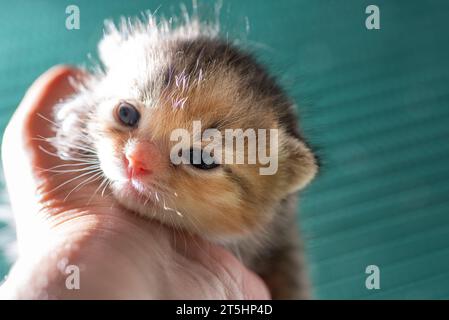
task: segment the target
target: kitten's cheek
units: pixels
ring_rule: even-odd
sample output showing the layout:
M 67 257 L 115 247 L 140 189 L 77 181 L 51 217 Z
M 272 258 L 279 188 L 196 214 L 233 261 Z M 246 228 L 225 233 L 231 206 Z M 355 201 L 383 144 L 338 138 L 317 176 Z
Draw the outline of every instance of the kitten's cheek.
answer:
M 101 142 L 97 147 L 98 153 L 98 157 L 100 162 L 100 166 L 103 172 L 108 179 L 114 181 L 123 182 L 127 180 L 125 168 L 123 166 L 122 159 L 116 156 L 114 148 L 111 144 L 105 142 Z

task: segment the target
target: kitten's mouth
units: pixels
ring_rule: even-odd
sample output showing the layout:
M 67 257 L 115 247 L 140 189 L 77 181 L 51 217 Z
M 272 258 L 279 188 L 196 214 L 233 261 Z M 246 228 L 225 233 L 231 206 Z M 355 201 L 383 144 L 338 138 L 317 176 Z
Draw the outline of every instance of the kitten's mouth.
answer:
M 136 179 L 129 179 L 125 180 L 117 181 L 113 188 L 116 199 L 123 205 L 128 208 L 145 216 L 156 217 L 156 212 L 161 212 L 161 209 L 166 215 L 166 212 L 174 213 L 178 216 L 182 217 L 184 215 L 176 209 L 171 207 L 169 203 L 167 203 L 163 195 L 151 187 Z M 177 196 L 176 192 L 174 195 Z
M 117 181 L 117 191 L 125 196 L 132 196 L 135 200 L 142 201 L 144 198 L 144 201 L 148 202 L 148 200 L 147 200 L 151 193 L 149 189 L 142 182 L 138 180 L 133 178 L 131 178 L 121 181 Z
M 138 180 L 132 178 L 128 180 L 128 184 L 130 188 L 134 190 L 138 193 L 141 194 L 145 194 L 146 192 L 146 187 Z
M 124 182 L 120 184 L 120 189 L 124 191 L 126 193 L 128 193 L 135 198 L 139 199 L 146 198 L 150 192 L 146 186 L 140 181 L 136 179 L 131 178 L 129 179 L 128 179 Z

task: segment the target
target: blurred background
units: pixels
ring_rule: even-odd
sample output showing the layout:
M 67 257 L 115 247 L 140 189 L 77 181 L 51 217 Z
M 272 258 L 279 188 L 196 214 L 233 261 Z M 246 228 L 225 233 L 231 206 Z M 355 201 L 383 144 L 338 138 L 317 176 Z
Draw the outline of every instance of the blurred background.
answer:
M 343 0 L 224 1 L 219 15 L 223 34 L 244 44 L 268 65 L 298 104 L 303 129 L 323 161 L 322 173 L 302 195 L 298 214 L 305 243 L 315 298 L 323 299 L 449 298 L 449 2 L 444 0 L 411 1 L 403 0 Z M 25 92 L 35 78 L 53 65 L 64 63 L 84 65 L 96 57 L 96 45 L 103 33 L 103 19 L 139 15 L 141 11 L 150 10 L 168 16 L 179 13 L 179 2 L 158 0 L 106 1 L 73 0 L 69 1 L 3 1 L 0 11 L 0 127 L 1 133 Z M 0 216 L 0 280 L 6 275 L 14 259 L 14 229 L 2 178 Z M 380 30 L 367 30 L 365 8 L 372 3 L 380 8 Z M 365 287 L 366 269 L 371 264 L 380 268 L 380 290 L 369 290 Z M 66 7 L 73 4 L 80 8 L 80 30 L 66 29 Z M 215 2 L 198 0 L 199 12 L 213 18 Z M 187 8 L 193 7 L 189 1 L 185 1 Z

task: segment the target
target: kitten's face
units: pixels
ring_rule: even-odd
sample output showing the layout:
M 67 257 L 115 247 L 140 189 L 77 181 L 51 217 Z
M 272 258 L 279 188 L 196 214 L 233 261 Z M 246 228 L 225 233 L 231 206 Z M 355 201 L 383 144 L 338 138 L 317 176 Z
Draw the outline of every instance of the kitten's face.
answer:
M 97 101 L 85 120 L 81 120 L 79 126 L 86 126 L 91 138 L 104 174 L 108 178 L 114 196 L 124 206 L 142 215 L 159 220 L 169 225 L 178 226 L 210 239 L 225 240 L 243 236 L 266 225 L 273 217 L 275 207 L 289 194 L 302 188 L 313 178 L 317 170 L 313 154 L 300 139 L 291 133 L 293 115 L 288 110 L 290 106 L 261 68 L 245 56 L 239 54 L 226 44 L 217 45 L 214 41 L 196 40 L 175 48 L 176 41 L 159 44 L 147 34 L 138 34 L 126 40 L 110 37 L 105 39 L 100 47 L 100 53 L 106 66 L 106 75 L 91 89 L 94 96 L 90 101 Z M 214 128 L 223 133 L 227 129 L 255 129 L 277 129 L 277 139 L 271 142 L 267 136 L 266 154 L 276 156 L 277 171 L 270 175 L 261 175 L 260 167 L 268 167 L 256 156 L 256 163 L 248 163 L 248 140 L 245 139 L 244 164 L 229 163 L 207 166 L 186 163 L 174 164 L 170 155 L 179 152 L 179 140 L 172 141 L 171 136 L 175 130 L 186 129 L 192 135 L 194 121 L 200 121 L 202 130 Z M 62 118 L 64 113 L 82 112 L 74 105 L 61 110 Z M 198 149 L 192 142 L 183 142 L 182 150 Z M 203 142 L 199 147 L 203 149 L 208 142 Z M 222 150 L 223 154 L 229 151 L 226 146 Z M 116 44 L 108 43 L 113 38 Z M 243 152 L 234 148 L 234 152 Z
M 290 192 L 301 187 L 311 179 L 315 172 L 313 157 L 308 149 L 299 141 L 287 136 L 278 122 L 276 115 L 259 104 L 268 103 L 238 93 L 239 80 L 237 75 L 225 69 L 217 68 L 198 83 L 191 79 L 184 89 L 179 81 L 154 87 L 165 88 L 156 95 L 158 99 L 146 99 L 141 96 L 112 96 L 101 103 L 96 117 L 98 121 L 91 130 L 96 132 L 96 147 L 103 172 L 111 182 L 112 192 L 119 202 L 130 209 L 148 217 L 153 217 L 171 225 L 182 227 L 210 238 L 221 239 L 242 235 L 263 225 L 272 218 L 273 207 Z M 259 169 L 266 165 L 247 163 L 247 152 L 244 164 L 222 164 L 208 167 L 190 164 L 173 164 L 169 153 L 179 151 L 174 146 L 179 142 L 170 140 L 172 131 L 185 128 L 191 135 L 194 121 L 201 121 L 202 129 L 215 128 L 222 132 L 226 129 L 280 129 L 277 144 L 268 147 L 267 154 L 278 153 L 278 172 L 273 175 L 261 175 Z M 191 140 L 190 145 L 183 144 L 183 150 L 190 150 L 193 146 Z M 202 142 L 203 147 L 208 143 Z

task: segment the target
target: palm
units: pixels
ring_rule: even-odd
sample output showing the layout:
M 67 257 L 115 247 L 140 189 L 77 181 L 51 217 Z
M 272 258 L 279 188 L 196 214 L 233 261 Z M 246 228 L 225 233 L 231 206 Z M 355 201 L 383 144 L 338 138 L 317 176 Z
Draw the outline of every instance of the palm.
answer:
M 5 176 L 16 221 L 19 247 L 19 263 L 33 255 L 39 257 L 38 269 L 56 277 L 60 272 L 54 270 L 60 259 L 87 265 L 87 289 L 79 293 L 57 291 L 56 297 L 111 298 L 241 298 L 248 297 L 267 298 L 267 292 L 263 283 L 223 249 L 186 234 L 178 234 L 154 222 L 140 218 L 120 207 L 109 194 L 98 164 L 90 158 L 74 156 L 70 161 L 63 161 L 56 155 L 53 147 L 47 139 L 55 135 L 51 124 L 54 105 L 74 91 L 68 78 L 82 75 L 79 71 L 60 66 L 48 72 L 36 81 L 26 95 L 6 130 L 2 147 Z M 9 283 L 15 278 L 13 270 Z

